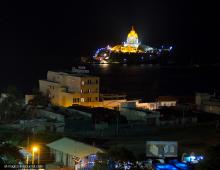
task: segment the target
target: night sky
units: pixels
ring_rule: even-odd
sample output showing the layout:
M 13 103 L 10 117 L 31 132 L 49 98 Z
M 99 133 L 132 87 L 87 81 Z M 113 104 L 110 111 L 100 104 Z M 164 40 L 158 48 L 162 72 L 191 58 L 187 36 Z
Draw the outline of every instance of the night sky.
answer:
M 6 79 L 8 75 L 16 74 L 20 74 L 27 69 L 34 73 L 39 68 L 58 68 L 71 67 L 78 58 L 82 56 L 92 56 L 97 48 L 103 47 L 109 44 L 114 45 L 120 43 L 125 40 L 128 32 L 133 24 L 137 31 L 141 42 L 148 45 L 157 46 L 164 44 L 170 45 L 174 45 L 178 61 L 183 63 L 188 62 L 191 57 L 194 62 L 209 62 L 214 63 L 219 62 L 219 53 L 217 53 L 217 27 L 219 20 L 217 10 L 217 2 L 207 1 L 192 2 L 192 0 L 171 0 L 113 1 L 92 1 L 88 2 L 84 1 L 41 1 L 15 1 L 12 3 L 11 1 L 1 2 L 0 9 L 0 38 L 1 76 Z

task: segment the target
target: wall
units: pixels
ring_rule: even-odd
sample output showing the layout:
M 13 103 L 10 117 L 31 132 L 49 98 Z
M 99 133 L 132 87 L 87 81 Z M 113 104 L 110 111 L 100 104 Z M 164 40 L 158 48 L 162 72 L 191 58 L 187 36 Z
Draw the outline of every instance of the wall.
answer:
M 74 167 L 75 166 L 74 163 L 73 158 L 72 160 L 73 155 L 70 155 L 54 149 L 50 149 L 50 152 L 54 155 L 55 159 L 55 162 L 58 163 L 62 164 L 62 165 L 70 167 Z
M 209 100 L 210 98 L 212 96 L 207 93 L 196 93 L 195 101 L 196 105 L 201 105 L 204 100 Z
M 159 112 L 149 112 L 147 113 L 144 111 L 126 108 L 122 108 L 124 107 L 120 108 L 120 114 L 125 116 L 126 117 L 128 121 L 142 121 L 147 122 L 154 119 L 156 125 L 159 125 L 160 121 L 159 122 L 160 114 Z
M 81 88 L 81 77 L 74 76 L 73 78 L 73 76 L 65 75 L 64 78 L 64 82 L 61 83 L 62 86 L 66 86 L 67 87 L 67 91 L 71 93 L 72 92 L 80 92 Z
M 214 113 L 220 115 L 220 106 L 218 105 L 208 104 L 204 104 L 206 105 L 202 105 L 200 109 L 205 112 L 212 113 Z
M 160 106 L 165 106 L 169 107 L 172 106 L 176 106 L 176 101 L 159 101 L 158 104 Z
M 29 104 L 30 101 L 34 99 L 35 95 L 25 95 L 25 103 L 26 105 Z
M 144 112 L 137 111 L 125 108 L 120 108 L 120 114 L 126 117 L 128 119 L 126 120 L 132 121 L 137 120 L 142 121 L 146 121 L 146 113 Z
M 157 106 L 158 105 L 157 102 L 152 102 L 150 103 L 136 103 L 136 107 L 150 110 L 154 110 L 158 109 Z
M 210 98 L 212 97 L 210 94 L 206 93 L 196 93 L 195 102 L 198 110 L 200 110 L 204 112 L 219 114 L 220 114 L 220 100 L 215 98 L 216 97 Z

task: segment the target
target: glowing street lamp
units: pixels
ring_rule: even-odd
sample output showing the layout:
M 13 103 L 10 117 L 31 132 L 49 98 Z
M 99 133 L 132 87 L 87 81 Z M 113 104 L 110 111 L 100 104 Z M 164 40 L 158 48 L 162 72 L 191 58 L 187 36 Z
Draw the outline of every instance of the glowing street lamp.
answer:
M 35 157 L 35 153 L 38 152 L 38 165 L 39 163 L 39 159 L 40 151 L 38 147 L 37 146 L 33 146 L 32 151 L 32 164 L 34 164 Z
M 38 150 L 38 148 L 39 147 L 35 146 L 32 148 L 33 152 L 37 152 Z

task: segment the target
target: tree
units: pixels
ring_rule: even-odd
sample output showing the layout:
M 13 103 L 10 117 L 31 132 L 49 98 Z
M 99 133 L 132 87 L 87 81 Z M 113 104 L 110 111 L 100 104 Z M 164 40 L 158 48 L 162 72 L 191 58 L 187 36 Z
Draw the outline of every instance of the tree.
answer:
M 0 163 L 7 164 L 18 164 L 19 161 L 23 161 L 24 159 L 22 155 L 19 151 L 19 150 L 20 149 L 15 146 L 7 143 L 5 144 L 0 145 Z
M 15 96 L 13 95 L 8 95 L 0 104 L 0 120 L 15 120 L 20 114 L 22 110 L 22 104 L 17 101 Z
M 18 91 L 16 87 L 14 86 L 8 86 L 6 90 L 4 91 L 5 95 L 5 96 L 1 98 L 0 107 L 0 120 L 8 121 L 9 120 L 13 120 L 17 119 L 20 115 L 22 111 L 22 107 L 23 102 L 22 93 Z
M 19 91 L 18 90 L 16 87 L 17 86 L 10 85 L 10 87 L 9 85 L 5 91 L 5 93 L 6 93 L 10 96 L 12 96 L 17 99 L 21 99 L 22 97 L 22 93 Z

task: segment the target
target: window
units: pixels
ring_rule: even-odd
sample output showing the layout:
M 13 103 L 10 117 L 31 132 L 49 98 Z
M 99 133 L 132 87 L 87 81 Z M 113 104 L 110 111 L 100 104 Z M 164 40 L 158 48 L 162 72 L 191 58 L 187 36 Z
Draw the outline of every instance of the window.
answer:
M 92 81 L 91 80 L 87 80 L 88 85 L 89 84 L 92 84 Z
M 88 93 L 91 93 L 91 89 L 88 89 Z
M 96 97 L 95 100 L 98 101 L 98 97 Z
M 87 100 L 89 102 L 91 102 L 91 97 L 88 97 Z
M 83 89 L 81 89 L 80 92 L 83 93 Z
M 83 81 L 81 81 L 81 84 L 84 85 L 86 83 Z
M 84 98 L 81 98 L 81 102 L 84 102 L 85 101 Z
M 75 103 L 79 102 L 79 98 L 73 98 L 73 103 Z

